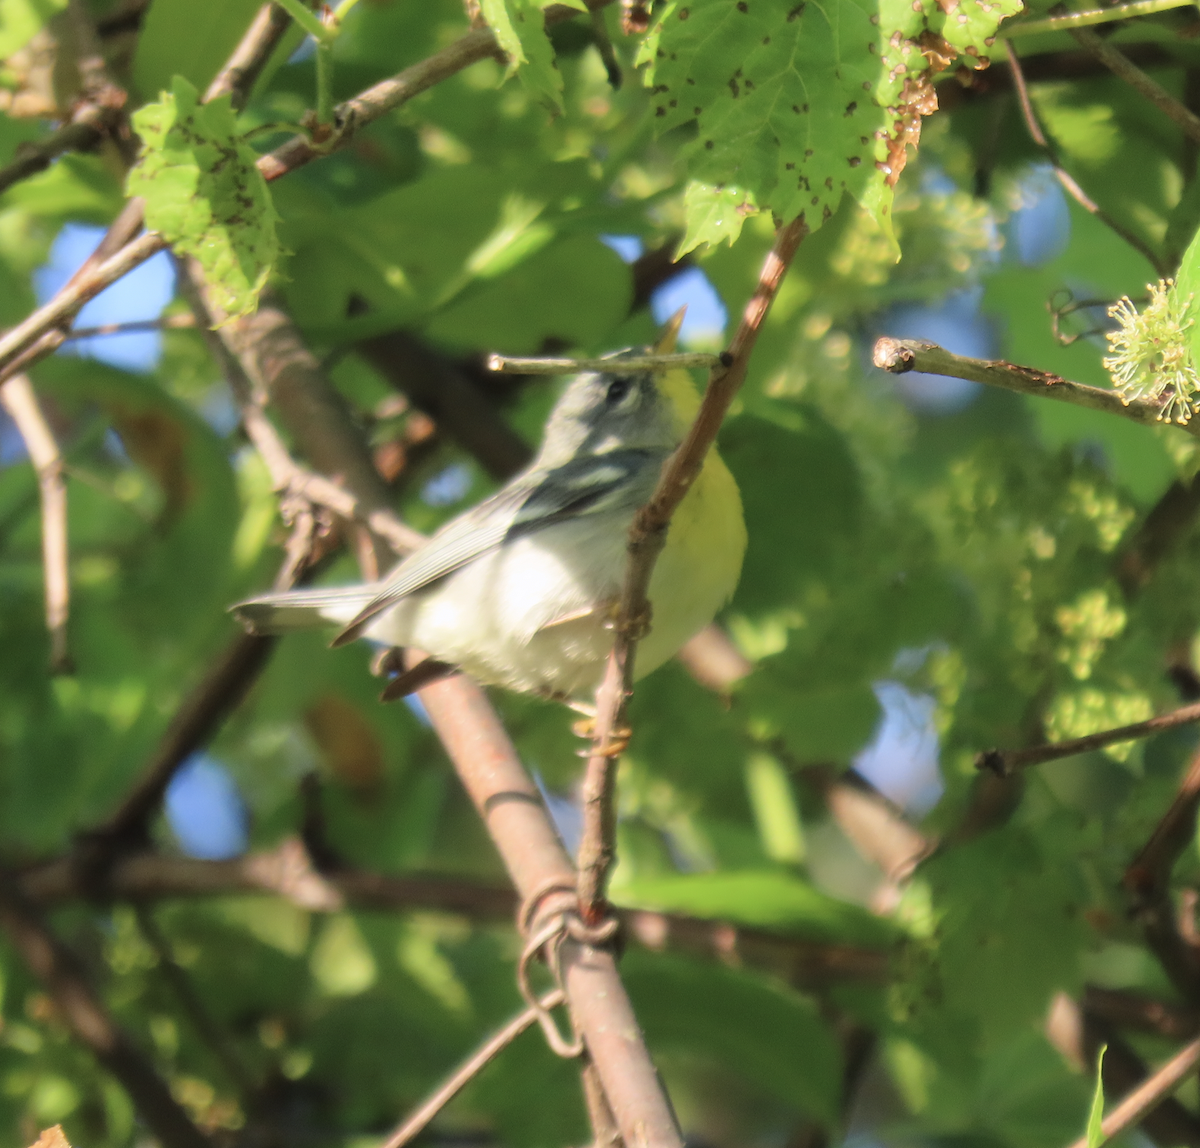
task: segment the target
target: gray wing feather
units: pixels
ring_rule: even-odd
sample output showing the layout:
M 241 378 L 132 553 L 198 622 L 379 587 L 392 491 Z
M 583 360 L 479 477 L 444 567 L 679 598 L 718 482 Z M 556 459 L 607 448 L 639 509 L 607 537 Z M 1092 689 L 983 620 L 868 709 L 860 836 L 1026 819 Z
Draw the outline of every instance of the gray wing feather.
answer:
M 260 596 L 237 604 L 230 609 L 250 633 L 261 634 L 279 633 L 333 623 L 343 623 L 361 609 L 377 592 L 377 584 L 366 584 L 343 587 L 303 589 Z
M 371 619 L 408 595 L 421 590 L 517 535 L 535 532 L 565 518 L 623 508 L 634 509 L 648 497 L 658 476 L 658 467 L 646 466 L 650 452 L 627 450 L 576 459 L 551 471 L 528 471 L 493 496 L 447 524 L 428 543 L 398 565 L 383 582 L 374 596 L 334 641 L 336 646 L 357 638 Z

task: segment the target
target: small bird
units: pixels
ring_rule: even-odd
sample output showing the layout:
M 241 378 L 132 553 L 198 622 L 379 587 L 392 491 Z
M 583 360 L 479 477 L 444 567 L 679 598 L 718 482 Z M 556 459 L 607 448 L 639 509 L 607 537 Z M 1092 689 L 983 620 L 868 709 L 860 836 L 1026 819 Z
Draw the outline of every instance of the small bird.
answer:
M 242 602 L 231 608 L 251 633 L 278 633 L 329 622 L 343 627 L 334 646 L 361 636 L 394 648 L 414 648 L 485 683 L 568 702 L 583 710 L 599 685 L 614 638 L 613 626 L 627 562 L 627 535 L 635 513 L 652 494 L 665 461 L 679 446 L 699 407 L 699 397 L 686 370 L 622 370 L 621 358 L 646 351 L 613 353 L 611 369 L 575 376 L 550 414 L 540 450 L 532 464 L 491 497 L 450 521 L 376 583 L 275 593 Z M 650 630 L 637 649 L 635 669 L 640 678 L 665 662 L 729 600 L 737 584 L 747 540 L 739 489 L 715 448 L 673 518 L 649 586 Z M 385 698 L 407 691 L 388 688 Z

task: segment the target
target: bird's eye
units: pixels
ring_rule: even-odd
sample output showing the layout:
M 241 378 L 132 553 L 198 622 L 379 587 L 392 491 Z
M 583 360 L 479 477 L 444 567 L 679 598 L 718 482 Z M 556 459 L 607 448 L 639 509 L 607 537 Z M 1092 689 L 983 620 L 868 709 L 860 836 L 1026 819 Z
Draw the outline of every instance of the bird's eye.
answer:
M 610 406 L 615 406 L 621 402 L 629 392 L 632 386 L 633 380 L 627 377 L 620 377 L 611 381 L 606 392 L 606 403 Z

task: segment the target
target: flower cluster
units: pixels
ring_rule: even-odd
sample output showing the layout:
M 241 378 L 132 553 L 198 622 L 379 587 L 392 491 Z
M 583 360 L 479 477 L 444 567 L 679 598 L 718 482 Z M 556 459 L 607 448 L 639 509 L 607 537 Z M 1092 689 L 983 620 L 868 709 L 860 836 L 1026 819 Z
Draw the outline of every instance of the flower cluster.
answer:
M 1181 300 L 1175 291 L 1173 280 L 1160 280 L 1157 285 L 1148 285 L 1149 302 L 1140 314 L 1127 295 L 1109 308 L 1109 315 L 1119 323 L 1118 329 L 1106 335 L 1114 354 L 1104 358 L 1104 366 L 1109 371 L 1125 405 L 1135 401 L 1151 402 L 1159 406 L 1158 419 L 1186 425 L 1198 407 L 1197 393 L 1200 389 L 1200 377 L 1191 360 L 1188 332 L 1194 321 L 1188 314 L 1194 296 Z

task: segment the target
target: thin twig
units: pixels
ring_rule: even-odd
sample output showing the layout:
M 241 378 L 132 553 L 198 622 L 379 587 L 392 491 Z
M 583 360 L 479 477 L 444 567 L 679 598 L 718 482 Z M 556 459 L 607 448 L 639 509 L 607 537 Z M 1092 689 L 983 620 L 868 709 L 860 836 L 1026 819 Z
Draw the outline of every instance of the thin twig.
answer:
M 1194 0 L 1134 0 L 1134 2 L 1115 5 L 1111 8 L 1093 9 L 1030 20 L 1004 22 L 997 35 L 1007 38 L 1051 32 L 1096 25 L 1135 17 L 1154 14 L 1180 7 L 1191 7 Z
M 1141 238 L 1118 223 L 1091 198 L 1061 164 L 1056 148 L 1048 138 L 1040 125 L 1031 101 L 1019 57 L 1010 40 L 1005 40 L 1004 44 L 1013 83 L 1026 127 L 1035 144 L 1044 151 L 1061 186 L 1085 209 L 1146 258 L 1161 277 L 1169 272 L 1161 258 Z
M 518 1014 L 482 1044 L 416 1109 L 410 1114 L 382 1144 L 380 1148 L 402 1148 L 413 1140 L 459 1092 L 493 1060 L 522 1034 L 537 1022 L 539 1011 L 531 1007 Z M 565 994 L 556 988 L 539 999 L 542 1010 L 556 1009 L 565 1001 Z
M 104 139 L 110 125 L 118 115 L 114 109 L 100 107 L 88 101 L 75 112 L 71 121 L 38 141 L 24 141 L 16 147 L 13 161 L 0 169 L 0 192 L 49 168 L 54 159 L 69 152 L 86 152 L 92 150 Z
M 290 26 L 290 19 L 278 4 L 268 3 L 261 7 L 229 59 L 211 82 L 204 95 L 203 102 L 207 103 L 229 94 L 234 109 L 239 110 L 244 106 L 251 89 Z
M 149 1129 L 165 1148 L 212 1148 L 207 1138 L 197 1129 L 152 1066 L 117 1023 L 88 982 L 80 963 L 51 931 L 10 880 L 0 877 L 0 925 L 32 973 L 42 982 L 70 1030 L 127 1091 Z
M 1103 748 L 1107 746 L 1150 736 L 1161 731 L 1200 721 L 1200 702 L 1196 702 L 1143 721 L 1064 741 L 1017 750 L 989 749 L 978 754 L 975 760 L 976 768 L 990 771 L 1000 776 L 1005 776 L 1023 768 Z
M 1185 1047 L 1117 1105 L 1103 1121 L 1101 1128 L 1104 1139 L 1108 1140 L 1138 1123 L 1159 1103 L 1179 1086 L 1200 1062 L 1200 1038 Z M 1088 1138 L 1084 1136 L 1070 1145 L 1070 1148 L 1088 1148 Z
M 375 85 L 333 109 L 333 122 L 338 128 L 329 140 L 318 144 L 301 133 L 259 159 L 258 168 L 269 182 L 275 180 L 331 151 L 345 146 L 361 129 L 471 64 L 496 55 L 499 50 L 495 36 L 489 28 L 471 31 L 430 57 Z M 580 15 L 579 10 L 553 4 L 544 11 L 547 26 Z M 599 9 L 611 0 L 589 0 L 589 9 Z
M 518 902 L 512 889 L 448 874 L 410 872 L 394 874 L 343 865 L 327 873 L 316 870 L 302 841 L 291 837 L 273 849 L 219 862 L 153 852 L 138 852 L 119 857 L 113 863 L 99 892 L 108 899 L 138 903 L 253 893 L 278 896 L 310 912 L 329 913 L 352 909 L 380 912 L 427 910 L 460 914 L 477 921 L 511 921 Z M 617 915 L 629 940 L 653 951 L 683 951 L 728 963 L 766 968 L 797 987 L 807 989 L 844 981 L 879 983 L 887 976 L 887 950 L 812 940 L 700 918 L 645 909 L 617 909 Z M 51 907 L 95 896 L 96 885 L 70 855 L 32 866 L 14 875 L 23 894 L 41 907 Z
M 873 356 L 875 366 L 894 374 L 916 371 L 964 379 L 1028 395 L 1060 401 L 1125 418 L 1146 426 L 1164 425 L 1163 405 L 1142 400 L 1124 401 L 1118 391 L 1073 382 L 1052 373 L 1000 360 L 980 360 L 956 355 L 933 343 L 922 340 L 884 337 L 876 341 Z M 1179 427 L 1190 434 L 1200 436 L 1200 419 L 1195 419 Z
M 91 327 L 74 327 L 64 335 L 64 342 L 97 337 L 180 329 L 194 329 L 196 325 L 194 315 L 184 313 L 160 317 L 159 319 L 114 323 Z
M 0 338 L 0 369 L 7 367 L 12 360 L 44 335 L 73 317 L 83 305 L 121 277 L 167 246 L 166 242 L 158 233 L 148 232 L 133 240 L 86 275 L 69 284 L 53 298 Z
M 663 370 L 674 368 L 702 368 L 709 369 L 729 365 L 724 356 L 705 353 L 680 353 L 674 354 L 648 355 L 582 359 L 556 358 L 520 358 L 491 354 L 486 361 L 488 369 L 495 372 L 531 375 L 565 375 L 588 371 L 602 371 L 625 370 L 630 371 Z
M 80 3 L 68 5 L 77 44 L 77 56 L 82 92 L 67 121 L 41 140 L 24 142 L 18 145 L 13 161 L 0 170 L 0 192 L 29 177 L 47 169 L 55 158 L 68 152 L 93 150 L 107 137 L 112 137 L 122 148 L 128 148 L 130 141 L 120 139 L 126 93 L 109 80 L 100 46 L 90 19 Z
M 649 614 L 647 591 L 655 562 L 664 544 L 671 518 L 700 472 L 723 419 L 746 374 L 749 359 L 762 324 L 790 262 L 808 230 L 803 216 L 780 228 L 728 350 L 712 370 L 701 408 L 683 443 L 664 467 L 652 497 L 638 512 L 629 533 L 629 555 L 613 646 L 597 698 L 597 714 L 594 740 L 583 783 L 584 826 L 579 855 L 579 901 L 582 918 L 593 925 L 604 916 L 604 889 L 614 855 L 613 836 L 615 825 L 612 797 L 616 765 L 614 751 L 617 733 L 624 728 L 627 699 L 632 689 L 636 646 Z
M 1200 118 L 1118 50 L 1105 42 L 1099 35 L 1087 28 L 1080 27 L 1072 30 L 1071 34 L 1076 41 L 1119 78 L 1153 103 L 1179 127 L 1190 140 L 1200 143 Z
M 18 374 L 0 386 L 0 400 L 21 435 L 38 479 L 41 508 L 42 546 L 46 626 L 50 640 L 50 664 L 53 673 L 69 673 L 73 668 L 67 637 L 70 589 L 68 558 L 67 496 L 61 451 L 27 376 Z

